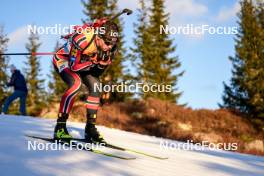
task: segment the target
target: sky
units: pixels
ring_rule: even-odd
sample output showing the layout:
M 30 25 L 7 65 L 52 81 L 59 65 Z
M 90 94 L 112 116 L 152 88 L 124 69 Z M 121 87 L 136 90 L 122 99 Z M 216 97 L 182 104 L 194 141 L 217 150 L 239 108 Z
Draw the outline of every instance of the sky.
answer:
M 231 63 L 227 58 L 234 55 L 234 34 L 211 34 L 207 33 L 201 34 L 181 34 L 170 34 L 170 38 L 173 39 L 174 45 L 177 46 L 176 51 L 171 55 L 178 56 L 182 64 L 181 68 L 175 72 L 185 71 L 185 73 L 179 80 L 177 86 L 183 93 L 179 100 L 179 103 L 187 103 L 187 106 L 196 109 L 204 108 L 213 109 L 218 108 L 218 103 L 221 103 L 221 97 L 223 93 L 223 82 L 229 83 L 231 76 Z M 1 3 L 0 20 L 0 25 L 4 25 L 4 32 L 9 36 L 8 52 L 26 52 L 25 44 L 27 43 L 28 33 L 28 25 L 44 26 L 48 26 L 52 27 L 56 24 L 63 26 L 75 25 L 82 24 L 81 19 L 85 18 L 81 1 L 77 0 L 14 0 L 6 0 Z M 240 8 L 238 0 L 165 0 L 165 10 L 170 14 L 169 27 L 175 27 L 191 25 L 195 26 L 208 25 L 214 27 L 237 27 L 237 17 L 236 15 Z M 127 48 L 133 46 L 132 40 L 135 35 L 133 32 L 133 25 L 137 20 L 137 9 L 139 5 L 137 0 L 119 0 L 119 9 L 130 8 L 135 12 L 132 15 L 123 17 L 124 26 L 125 44 Z M 60 40 L 60 35 L 48 34 L 40 35 L 41 46 L 39 51 L 44 52 L 49 52 L 54 50 L 55 44 L 58 41 L 63 44 L 64 40 Z M 47 76 L 52 68 L 51 63 L 52 56 L 42 56 L 40 60 L 42 69 L 41 74 L 48 81 Z M 20 69 L 25 68 L 25 56 L 12 56 L 10 59 L 10 64 L 14 64 Z M 147 4 L 150 4 L 150 0 L 147 0 Z

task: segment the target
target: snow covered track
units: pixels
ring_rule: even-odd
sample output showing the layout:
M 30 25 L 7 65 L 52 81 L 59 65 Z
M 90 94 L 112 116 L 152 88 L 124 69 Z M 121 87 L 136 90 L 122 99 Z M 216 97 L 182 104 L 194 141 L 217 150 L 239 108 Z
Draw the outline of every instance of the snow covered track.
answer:
M 27 149 L 28 145 L 28 139 L 23 134 L 36 134 L 47 137 L 52 136 L 54 124 L 55 120 L 41 119 L 28 117 L 0 115 L 0 176 L 13 175 L 25 176 L 34 175 L 72 175 L 76 176 L 83 175 L 123 175 L 127 176 L 138 175 L 147 175 L 168 176 L 172 175 L 183 176 L 195 176 L 199 175 L 204 176 L 223 176 L 227 175 L 238 176 L 264 176 L 264 157 L 260 157 L 235 153 L 220 151 L 199 151 L 169 150 L 161 149 L 159 145 L 162 139 L 103 127 L 99 127 L 106 140 L 113 144 L 132 149 L 143 151 L 161 156 L 169 156 L 168 160 L 159 160 L 133 153 L 125 152 L 128 156 L 135 156 L 137 160 L 122 160 L 99 155 L 85 151 L 75 151 L 77 150 L 67 151 L 62 150 L 56 151 L 30 151 Z M 84 124 L 71 122 L 69 125 L 71 133 L 75 137 L 82 137 L 83 133 Z M 124 152 L 110 149 L 106 149 L 107 152 L 119 153 L 124 154 Z M 176 143 L 178 141 L 169 141 Z

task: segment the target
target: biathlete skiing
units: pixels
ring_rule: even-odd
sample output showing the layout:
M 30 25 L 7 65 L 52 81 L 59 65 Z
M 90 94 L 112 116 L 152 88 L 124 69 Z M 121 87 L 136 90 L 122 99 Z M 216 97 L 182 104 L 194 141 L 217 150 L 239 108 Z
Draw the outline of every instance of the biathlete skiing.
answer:
M 100 102 L 100 94 L 99 90 L 95 90 L 97 83 L 99 86 L 99 77 L 112 62 L 118 50 L 117 46 L 119 33 L 118 26 L 112 20 L 124 13 L 128 15 L 133 12 L 127 9 L 125 9 L 111 19 L 104 18 L 97 20 L 91 24 L 86 24 L 82 26 L 77 26 L 75 32 L 64 37 L 68 42 L 58 49 L 53 58 L 54 68 L 61 78 L 68 86 L 68 88 L 61 98 L 57 122 L 54 131 L 54 139 L 68 141 L 72 139 L 72 137 L 67 130 L 66 123 L 72 108 L 76 96 L 79 91 L 82 84 L 83 84 L 87 87 L 89 94 L 86 99 L 85 106 L 87 112 L 86 116 L 87 120 L 85 128 L 85 141 L 91 143 L 105 143 L 104 139 L 100 134 L 95 126 L 97 117 L 97 113 Z

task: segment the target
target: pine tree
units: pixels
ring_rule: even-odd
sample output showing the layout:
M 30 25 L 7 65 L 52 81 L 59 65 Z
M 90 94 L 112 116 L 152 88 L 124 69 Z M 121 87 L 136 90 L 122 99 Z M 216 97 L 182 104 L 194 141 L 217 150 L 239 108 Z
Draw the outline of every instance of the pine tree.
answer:
M 8 62 L 9 58 L 5 56 L 1 55 L 0 56 L 0 96 L 1 94 L 0 99 L 1 102 L 4 97 L 4 96 L 7 92 L 6 88 L 5 87 L 6 83 L 7 83 L 9 78 L 8 77 L 7 72 Z M 6 34 L 4 34 L 4 27 L 2 26 L 0 26 L 0 53 L 5 53 L 7 50 L 7 44 L 9 40 Z
M 65 83 L 64 82 L 56 71 L 53 66 L 53 63 L 51 63 L 51 70 L 50 80 L 48 84 L 49 90 L 49 102 L 58 102 L 59 100 L 60 95 L 62 95 L 67 89 L 67 84 Z M 59 49 L 60 45 L 58 41 L 55 46 L 54 52 L 55 50 L 55 52 Z
M 253 119 L 258 121 L 259 118 L 264 118 L 264 69 L 263 58 L 264 45 L 263 34 L 264 32 L 260 22 L 261 21 L 258 17 L 256 8 L 251 1 L 243 0 L 241 3 L 241 11 L 238 16 L 239 18 L 239 32 L 236 36 L 236 43 L 235 47 L 236 53 L 234 57 L 229 57 L 229 58 L 233 65 L 231 83 L 229 87 L 225 82 L 224 85 L 224 89 L 223 102 L 222 107 L 227 108 L 234 109 L 247 114 Z
M 108 0 L 88 0 L 86 3 L 85 0 L 83 0 L 81 1 L 84 7 L 83 13 L 85 14 L 87 18 L 82 20 L 84 22 L 89 22 L 94 20 L 97 19 L 107 16 L 107 4 Z
M 28 113 L 31 115 L 38 115 L 38 114 L 45 105 L 45 100 L 44 96 L 45 92 L 43 87 L 44 79 L 40 79 L 41 74 L 40 73 L 41 71 L 39 58 L 35 55 L 30 55 L 32 56 L 27 56 L 26 69 L 25 67 L 26 76 L 29 92 L 27 100 Z M 27 44 L 26 45 L 26 49 L 27 49 L 29 53 L 36 53 L 39 48 L 41 44 L 40 42 L 39 44 L 39 38 L 37 34 L 31 33 L 28 39 L 29 40 Z
M 257 10 L 259 22 L 263 31 L 264 27 L 264 1 L 260 2 L 262 1 L 258 2 L 258 10 L 257 8 L 258 12 Z
M 259 74 L 257 87 L 258 85 L 258 100 L 256 106 L 257 107 L 256 110 L 257 118 L 254 119 L 254 121 L 264 132 L 264 1 L 260 1 L 257 5 L 258 5 L 257 9 L 257 13 L 258 21 L 260 25 L 260 35 L 258 47 L 259 47 L 259 57 L 258 68 Z
M 144 0 L 139 0 L 140 8 L 136 10 L 138 10 L 138 23 L 133 23 L 134 28 L 134 32 L 136 36 L 133 40 L 134 46 L 135 47 L 130 47 L 131 54 L 129 54 L 129 56 L 132 62 L 132 65 L 136 68 L 137 72 L 137 76 L 133 77 L 134 81 L 139 81 L 144 82 L 146 79 L 145 71 L 143 71 L 147 69 L 143 66 L 146 66 L 147 57 L 148 55 L 148 51 L 152 49 L 149 47 L 149 43 L 151 43 L 150 36 L 147 30 L 149 26 L 148 19 L 147 21 L 148 10 L 149 10 L 146 6 Z M 142 92 L 139 92 L 140 95 L 143 96 Z
M 139 72 L 140 71 L 139 68 L 141 61 L 145 61 L 139 58 L 143 58 L 145 53 L 144 52 L 144 47 L 147 47 L 146 42 L 148 38 L 146 30 L 148 25 L 147 20 L 147 9 L 144 0 L 140 0 L 139 3 L 140 3 L 140 7 L 141 8 L 137 9 L 139 14 L 138 17 L 138 23 L 134 23 L 133 25 L 135 29 L 134 30 L 134 34 L 135 32 L 136 36 L 133 40 L 135 47 L 131 47 L 130 50 L 131 50 L 133 54 L 130 54 L 130 56 L 132 60 L 135 64 L 136 61 L 135 67 L 136 66 Z M 139 75 L 142 76 L 144 75 Z
M 171 85 L 173 91 L 169 92 L 150 92 L 152 91 L 143 92 L 143 98 L 151 97 L 155 97 L 164 100 L 166 100 L 177 103 L 177 101 L 181 94 L 182 93 L 178 92 L 176 86 L 178 78 L 183 75 L 183 72 L 175 73 L 180 68 L 181 64 L 178 58 L 170 55 L 175 52 L 176 48 L 173 44 L 173 40 L 169 38 L 168 34 L 164 33 L 165 32 L 160 33 L 160 26 L 167 26 L 169 18 L 169 14 L 165 13 L 164 8 L 164 0 L 153 0 L 152 5 L 150 9 L 151 13 L 149 19 L 149 24 L 146 29 L 139 29 L 147 31 L 142 33 L 144 34 L 138 37 L 143 37 L 142 40 L 144 42 L 142 47 L 142 59 L 140 67 L 142 71 L 139 75 L 142 76 L 142 80 L 146 83 L 152 85 L 156 84 L 159 85 Z

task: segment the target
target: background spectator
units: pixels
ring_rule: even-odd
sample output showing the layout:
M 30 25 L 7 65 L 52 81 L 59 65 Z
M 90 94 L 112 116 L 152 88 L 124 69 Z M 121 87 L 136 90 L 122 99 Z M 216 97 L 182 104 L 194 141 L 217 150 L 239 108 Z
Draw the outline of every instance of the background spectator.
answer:
M 26 115 L 26 99 L 28 90 L 27 87 L 26 82 L 24 77 L 18 69 L 13 65 L 10 66 L 10 67 L 12 74 L 10 82 L 6 85 L 9 86 L 13 86 L 14 88 L 14 93 L 9 96 L 4 103 L 3 110 L 1 111 L 5 114 L 6 114 L 11 103 L 18 98 L 20 98 L 20 112 L 22 115 Z

